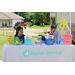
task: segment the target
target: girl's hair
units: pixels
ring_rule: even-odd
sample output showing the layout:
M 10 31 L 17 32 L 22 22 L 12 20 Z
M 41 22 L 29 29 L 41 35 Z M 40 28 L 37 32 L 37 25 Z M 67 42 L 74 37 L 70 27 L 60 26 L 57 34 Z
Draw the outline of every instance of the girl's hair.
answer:
M 51 29 L 51 30 L 54 29 L 56 29 L 56 26 L 53 26 L 52 24 Z
M 16 35 L 18 35 L 18 31 L 21 29 L 24 29 L 21 27 L 17 27 L 16 31 Z

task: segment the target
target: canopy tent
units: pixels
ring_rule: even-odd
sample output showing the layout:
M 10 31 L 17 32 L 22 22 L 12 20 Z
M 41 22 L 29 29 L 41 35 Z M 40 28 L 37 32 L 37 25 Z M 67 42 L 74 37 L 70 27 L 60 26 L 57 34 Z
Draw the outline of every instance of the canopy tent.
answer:
M 70 35 L 71 33 L 71 11 L 70 13 Z

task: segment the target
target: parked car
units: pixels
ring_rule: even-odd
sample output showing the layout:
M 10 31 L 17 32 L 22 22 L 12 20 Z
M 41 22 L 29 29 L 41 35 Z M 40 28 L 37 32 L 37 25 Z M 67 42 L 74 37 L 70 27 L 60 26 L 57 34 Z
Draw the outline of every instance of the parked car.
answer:
M 26 30 L 27 24 L 23 24 L 25 23 L 22 21 L 21 22 L 17 22 L 14 27 L 15 30 L 18 26 L 19 25 L 21 25 L 22 28 L 23 26 Z

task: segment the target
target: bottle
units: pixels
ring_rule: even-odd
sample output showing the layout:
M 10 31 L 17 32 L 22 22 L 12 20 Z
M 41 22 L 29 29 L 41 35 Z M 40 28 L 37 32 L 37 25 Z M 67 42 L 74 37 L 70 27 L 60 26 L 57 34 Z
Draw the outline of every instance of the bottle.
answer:
M 42 43 L 42 37 L 40 36 L 38 36 L 38 42 L 39 40 L 41 45 Z

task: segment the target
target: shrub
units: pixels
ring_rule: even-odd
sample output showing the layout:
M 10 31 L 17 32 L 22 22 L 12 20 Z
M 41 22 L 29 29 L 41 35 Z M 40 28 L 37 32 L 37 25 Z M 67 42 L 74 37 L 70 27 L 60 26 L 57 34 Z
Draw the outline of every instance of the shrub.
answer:
M 50 31 L 45 31 L 44 34 L 48 33 L 49 35 Z
M 38 36 L 42 36 L 42 40 L 45 41 L 45 35 L 40 35 L 42 34 L 38 35 Z
M 72 44 L 75 45 L 75 40 L 73 38 L 72 40 Z

